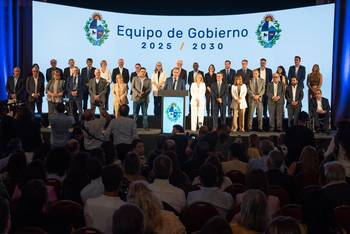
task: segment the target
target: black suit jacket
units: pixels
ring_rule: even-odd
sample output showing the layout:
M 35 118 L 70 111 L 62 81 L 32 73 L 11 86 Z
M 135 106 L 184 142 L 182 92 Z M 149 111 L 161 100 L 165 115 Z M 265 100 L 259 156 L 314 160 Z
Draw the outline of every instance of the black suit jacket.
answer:
M 216 82 L 216 73 L 213 73 L 213 74 L 211 77 L 209 73 L 206 73 L 204 79 L 204 80 L 206 87 L 211 87 L 211 84 L 214 82 Z
M 53 80 L 52 71 L 53 73 L 53 68 L 51 67 L 47 69 L 46 72 L 46 81 L 49 82 L 52 78 Z M 63 73 L 62 69 L 56 67 L 57 70 L 59 70 L 61 77 L 62 80 L 63 78 Z
M 123 68 L 122 72 L 121 76 L 122 75 L 124 82 L 125 83 L 127 84 L 128 83 L 130 79 L 129 72 L 127 68 Z M 114 68 L 112 72 L 112 79 L 113 83 L 116 83 L 116 75 L 120 74 L 120 72 L 119 67 L 115 68 Z
M 194 81 L 195 76 L 194 78 L 193 76 L 194 72 L 193 70 L 189 72 L 188 77 L 188 84 L 191 85 Z M 203 77 L 203 81 L 204 79 L 204 75 L 203 71 L 198 70 L 197 73 L 201 74 Z
M 96 68 L 94 67 L 92 67 L 89 74 L 88 75 L 88 71 L 87 67 L 83 67 L 85 68 L 82 68 L 81 75 L 84 86 L 83 84 L 83 88 L 88 88 L 89 80 L 90 80 L 95 77 L 94 73 Z
M 269 68 L 265 68 L 266 72 L 266 85 L 270 82 L 272 81 L 272 69 Z M 260 66 L 259 68 L 256 69 L 259 71 L 259 77 L 261 77 L 260 74 L 261 70 Z
M 298 72 L 296 75 L 295 70 L 295 65 L 289 67 L 288 76 L 288 82 L 290 83 L 292 77 L 296 77 L 298 81 L 298 84 L 302 86 L 303 88 L 304 86 L 304 82 L 306 75 L 306 71 L 304 66 L 300 65 L 299 70 L 298 68 Z
M 322 97 L 322 107 L 324 111 L 328 112 L 330 111 L 330 107 L 329 102 L 327 98 Z M 316 113 L 317 109 L 317 102 L 316 98 L 312 98 L 310 104 L 311 105 L 310 108 L 311 113 Z
M 30 76 L 26 78 L 26 90 L 29 102 L 34 100 L 32 96 L 31 96 L 35 91 L 35 85 L 34 78 L 31 76 Z M 44 78 L 39 76 L 38 85 L 37 90 L 40 95 L 39 99 L 42 99 L 44 96 L 45 89 L 44 84 Z
M 182 67 L 179 75 L 179 78 L 183 79 L 185 83 L 186 86 L 187 82 L 187 71 L 184 69 Z M 170 75 L 172 78 L 173 71 L 172 69 Z
M 247 72 L 243 72 L 243 69 L 241 69 L 237 70 L 237 75 L 241 75 L 243 80 L 243 83 L 247 85 L 247 86 L 249 85 L 249 81 L 252 79 L 253 75 L 252 69 L 251 71 L 248 67 L 246 71 Z
M 62 79 L 66 81 L 67 81 L 68 77 L 70 77 L 70 67 L 66 67 L 65 69 L 64 67 L 63 78 Z
M 235 70 L 231 68 L 228 75 L 226 72 L 226 69 L 222 69 L 221 72 L 222 73 L 224 74 L 224 79 L 229 85 L 230 86 L 234 84 L 235 76 L 236 76 L 236 72 Z
M 285 97 L 287 101 L 287 106 L 288 108 L 291 104 L 293 100 L 293 96 L 292 87 L 290 84 L 286 89 Z M 304 95 L 303 91 L 303 87 L 302 87 L 299 85 L 298 85 L 296 90 L 296 94 L 295 97 L 296 101 L 298 101 L 300 107 L 302 107 L 302 100 Z
M 224 81 L 222 81 L 220 92 L 219 94 L 218 90 L 218 86 L 217 82 L 213 82 L 211 85 L 211 96 L 213 104 L 214 102 L 217 103 L 216 100 L 218 98 L 222 98 L 222 105 L 226 105 L 226 101 L 228 93 L 228 84 Z
M 15 88 L 14 85 L 14 77 L 12 76 L 10 76 L 7 81 L 6 85 L 6 89 L 8 94 L 8 98 L 10 99 L 10 95 L 12 94 L 16 94 L 17 100 L 25 100 L 26 91 L 25 90 L 25 80 L 20 76 L 17 81 L 16 86 Z

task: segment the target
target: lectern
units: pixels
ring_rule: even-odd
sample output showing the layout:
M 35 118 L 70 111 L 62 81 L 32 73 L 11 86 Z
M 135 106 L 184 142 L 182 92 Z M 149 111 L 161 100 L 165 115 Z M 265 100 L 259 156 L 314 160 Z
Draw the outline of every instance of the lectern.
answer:
M 161 129 L 162 133 L 171 133 L 173 128 L 173 125 L 179 124 L 180 125 L 185 129 L 185 98 L 188 94 L 188 91 L 183 90 L 179 91 L 173 90 L 159 90 L 158 95 L 164 97 L 162 98 L 162 102 Z

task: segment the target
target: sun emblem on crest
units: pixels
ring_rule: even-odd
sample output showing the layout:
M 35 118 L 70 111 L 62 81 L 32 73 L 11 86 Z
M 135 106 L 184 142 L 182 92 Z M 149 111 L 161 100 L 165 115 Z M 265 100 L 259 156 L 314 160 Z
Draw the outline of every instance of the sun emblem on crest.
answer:
M 103 19 L 101 14 L 97 12 L 95 12 L 86 22 L 84 28 L 85 34 L 86 32 L 86 37 L 91 44 L 95 46 L 100 46 L 104 43 L 107 38 L 108 40 L 110 30 L 108 29 L 108 25 L 104 19 Z
M 280 38 L 282 30 L 281 30 L 279 22 L 277 21 L 273 15 L 269 14 L 263 18 L 263 19 L 258 26 L 256 33 L 259 44 L 263 46 L 265 48 L 272 48 Z
M 172 122 L 177 122 L 180 118 L 182 114 L 182 113 L 179 107 L 176 103 L 172 103 L 167 107 L 166 112 L 167 118 Z

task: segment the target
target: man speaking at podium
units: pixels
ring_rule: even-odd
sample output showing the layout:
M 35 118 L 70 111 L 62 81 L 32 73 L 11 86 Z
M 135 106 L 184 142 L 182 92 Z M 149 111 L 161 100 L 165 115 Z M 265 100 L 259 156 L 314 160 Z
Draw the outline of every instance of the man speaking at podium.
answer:
M 172 76 L 166 79 L 165 86 L 164 85 L 164 90 L 171 90 L 178 91 L 182 90 L 183 92 L 186 88 L 185 87 L 185 81 L 179 77 L 180 72 L 179 68 L 175 67 L 172 71 Z

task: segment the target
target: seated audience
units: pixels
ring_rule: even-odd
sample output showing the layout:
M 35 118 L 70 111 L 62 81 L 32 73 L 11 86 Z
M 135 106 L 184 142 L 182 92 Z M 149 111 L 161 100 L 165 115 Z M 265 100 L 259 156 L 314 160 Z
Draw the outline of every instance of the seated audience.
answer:
M 102 167 L 99 161 L 95 158 L 89 158 L 87 162 L 87 167 L 86 169 L 87 175 L 90 181 L 90 183 L 85 186 L 81 191 L 80 194 L 83 204 L 86 204 L 86 201 L 90 198 L 95 198 L 101 196 L 104 192 L 104 186 L 102 182 Z
M 346 176 L 349 180 L 350 182 L 350 122 L 348 121 L 343 121 L 338 127 L 338 131 L 335 137 L 335 141 L 337 146 L 333 148 L 338 148 L 338 153 L 337 159 L 341 165 L 342 164 L 345 168 Z
M 162 202 L 166 202 L 178 212 L 180 213 L 184 207 L 186 203 L 186 199 L 184 191 L 170 184 L 169 179 L 172 172 L 172 162 L 169 156 L 161 155 L 154 159 L 153 164 L 153 171 L 156 179 L 153 182 L 149 187 L 158 199 Z
M 125 204 L 115 211 L 113 217 L 113 222 L 112 233 L 115 234 L 144 234 L 144 217 L 143 213 L 140 208 L 134 205 L 129 204 Z
M 143 211 L 144 217 L 144 227 L 145 233 L 166 234 L 182 234 L 186 233 L 185 228 L 176 215 L 172 212 L 164 210 L 161 210 L 161 206 L 160 202 L 154 195 L 145 182 L 137 181 L 130 184 L 130 189 L 128 195 L 128 202 L 132 203 L 138 206 Z
M 246 174 L 248 170 L 248 166 L 247 163 L 240 161 L 241 155 L 243 154 L 242 149 L 242 144 L 240 143 L 233 143 L 230 147 L 229 160 L 225 162 L 222 162 L 222 167 L 224 175 L 225 174 L 233 170 L 235 170 L 239 171 L 244 174 Z
M 252 189 L 245 192 L 243 198 L 239 215 L 238 222 L 231 225 L 232 231 L 235 234 L 254 234 L 263 233 L 266 229 L 269 220 L 267 200 L 265 195 L 261 190 Z
M 302 233 L 301 228 L 299 224 L 294 218 L 283 216 L 278 216 L 271 221 L 267 228 L 266 234 L 288 234 L 286 233 L 295 234 L 300 234 Z
M 200 234 L 232 234 L 232 231 L 230 226 L 226 219 L 220 216 L 215 216 L 208 220 L 207 222 L 202 228 L 200 232 Z
M 102 181 L 105 190 L 103 195 L 95 198 L 89 198 L 86 202 L 84 209 L 84 212 L 86 224 L 88 226 L 96 228 L 102 232 L 111 233 L 112 229 L 111 226 L 112 218 L 115 211 L 120 207 L 126 203 L 121 200 L 118 194 L 123 174 L 122 170 L 119 166 L 115 165 L 109 165 L 104 168 L 102 172 Z
M 213 165 L 215 167 L 217 171 L 218 181 L 218 185 L 217 185 L 220 190 L 223 191 L 232 184 L 231 179 L 225 176 L 224 175 L 222 166 L 218 157 L 214 156 L 210 156 L 206 161 L 206 162 L 204 163 Z M 201 185 L 201 182 L 199 177 L 195 177 L 193 181 L 193 185 Z
M 251 171 L 246 175 L 246 183 L 247 189 L 257 189 L 263 192 L 267 200 L 268 209 L 269 213 L 268 213 L 270 218 L 271 217 L 280 209 L 280 202 L 278 197 L 271 195 L 268 194 L 268 181 L 265 173 L 260 169 L 255 169 Z M 240 193 L 236 195 L 236 205 L 237 205 L 241 204 L 244 196 L 245 196 L 246 192 L 242 193 Z
M 209 163 L 202 166 L 200 170 L 200 179 L 201 185 L 200 190 L 189 192 L 187 199 L 187 204 L 190 205 L 196 202 L 206 202 L 211 204 L 216 207 L 219 213 L 222 217 L 226 217 L 229 210 L 233 208 L 234 202 L 232 196 L 228 193 L 220 191 L 218 187 L 218 173 L 216 167 Z
M 248 167 L 250 170 L 255 169 L 260 169 L 264 171 L 267 171 L 268 168 L 267 167 L 268 154 L 275 148 L 273 142 L 269 140 L 265 139 L 260 142 L 260 150 L 262 154 L 260 158 L 258 159 L 249 160 Z

